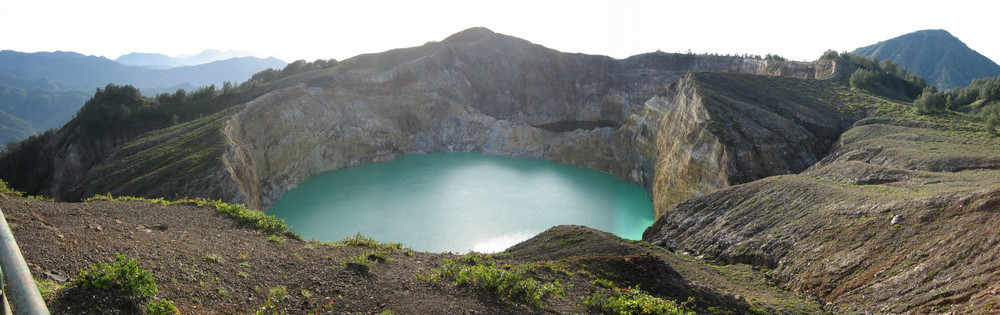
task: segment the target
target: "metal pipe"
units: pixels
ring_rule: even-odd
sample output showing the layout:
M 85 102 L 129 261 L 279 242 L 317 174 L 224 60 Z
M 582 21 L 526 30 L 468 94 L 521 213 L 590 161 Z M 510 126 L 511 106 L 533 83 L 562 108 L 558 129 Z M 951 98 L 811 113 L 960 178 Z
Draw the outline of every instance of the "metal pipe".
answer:
M 12 307 L 16 314 L 50 314 L 35 283 L 1 209 L 0 211 L 0 263 L 6 284 L 4 287 L 5 295 L 10 298 Z

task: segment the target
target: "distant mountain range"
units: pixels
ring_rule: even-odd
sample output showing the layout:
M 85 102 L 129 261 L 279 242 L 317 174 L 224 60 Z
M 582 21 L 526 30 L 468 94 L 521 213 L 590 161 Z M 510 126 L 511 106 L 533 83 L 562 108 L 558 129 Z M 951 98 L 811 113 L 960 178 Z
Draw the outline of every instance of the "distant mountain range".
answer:
M 140 53 L 136 52 L 120 56 L 114 60 L 124 65 L 145 67 L 152 69 L 167 69 L 186 66 L 193 66 L 223 60 L 242 57 L 254 57 L 254 54 L 244 51 L 237 51 L 229 50 L 225 51 L 215 50 L 206 50 L 198 54 L 172 57 L 156 53 Z
M 921 30 L 871 45 L 855 49 L 853 53 L 874 57 L 884 60 L 891 60 L 921 76 L 931 85 L 943 90 L 967 86 L 972 80 L 980 78 L 1000 76 L 1000 65 L 972 49 L 960 40 L 944 30 Z
M 237 57 L 200 64 L 174 67 L 167 69 L 154 69 L 138 66 L 131 66 L 102 57 L 89 56 L 73 52 L 46 52 L 28 53 L 5 50 L 0 52 L 0 146 L 45 130 L 58 127 L 70 119 L 96 89 L 111 83 L 135 86 L 150 96 L 163 92 L 173 92 L 179 88 L 190 89 L 214 84 L 220 87 L 225 81 L 238 82 L 246 81 L 255 73 L 269 68 L 282 69 L 287 63 L 275 58 Z M 244 54 L 239 52 L 206 51 L 198 55 L 176 59 L 185 62 L 223 58 L 233 54 Z M 141 59 L 131 54 L 134 63 Z

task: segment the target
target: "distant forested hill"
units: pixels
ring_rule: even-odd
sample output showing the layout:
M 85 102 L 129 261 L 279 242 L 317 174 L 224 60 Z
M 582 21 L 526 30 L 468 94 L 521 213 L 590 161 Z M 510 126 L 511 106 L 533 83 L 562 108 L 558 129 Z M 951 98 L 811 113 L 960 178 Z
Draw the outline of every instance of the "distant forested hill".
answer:
M 1000 76 L 1000 65 L 972 49 L 960 40 L 944 30 L 923 30 L 904 35 L 868 46 L 855 49 L 852 53 L 891 60 L 902 66 L 911 70 L 925 79 L 927 83 L 943 90 L 967 86 L 972 80 L 980 78 Z
M 139 87 L 147 96 L 183 88 L 214 85 L 221 87 L 225 81 L 239 82 L 248 80 L 253 74 L 269 68 L 281 69 L 286 65 L 284 61 L 274 58 L 239 57 L 193 66 L 186 66 L 160 70 L 125 65 L 103 57 L 88 56 L 73 52 L 48 52 L 28 53 L 6 50 L 0 52 L 0 147 L 44 130 L 58 127 L 70 119 L 96 89 L 111 83 Z

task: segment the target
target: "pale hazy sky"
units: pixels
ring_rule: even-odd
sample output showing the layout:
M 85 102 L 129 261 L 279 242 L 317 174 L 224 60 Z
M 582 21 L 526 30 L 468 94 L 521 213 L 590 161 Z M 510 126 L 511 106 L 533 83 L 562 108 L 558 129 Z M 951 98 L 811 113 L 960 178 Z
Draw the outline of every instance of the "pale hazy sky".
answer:
M 275 56 L 286 61 L 334 58 L 341 60 L 359 54 L 424 44 L 473 26 L 484 26 L 501 33 L 518 37 L 561 51 L 606 55 L 618 58 L 651 51 L 778 54 L 793 60 L 815 60 L 828 48 L 845 51 L 921 29 L 945 29 L 985 56 L 1000 63 L 1000 1 L 879 1 L 875 0 L 775 1 L 519 1 L 306 1 L 300 0 L 260 1 L 172 0 L 168 1 L 118 0 L 0 0 L 0 49 L 31 52 L 63 50 L 114 58 L 130 52 L 155 52 L 169 55 L 192 54 L 208 49 L 249 51 L 261 56 Z

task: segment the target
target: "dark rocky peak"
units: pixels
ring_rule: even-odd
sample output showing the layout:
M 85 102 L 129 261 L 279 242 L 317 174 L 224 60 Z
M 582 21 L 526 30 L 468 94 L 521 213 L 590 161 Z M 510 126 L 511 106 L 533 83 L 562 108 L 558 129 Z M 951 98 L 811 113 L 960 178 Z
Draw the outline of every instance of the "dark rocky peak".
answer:
M 1000 65 L 972 49 L 960 40 L 945 30 L 923 30 L 903 35 L 868 46 L 855 49 L 853 53 L 862 55 L 871 56 L 884 60 L 890 60 L 910 70 L 926 79 L 927 83 L 943 90 L 965 86 L 975 79 L 996 76 L 1000 75 Z

